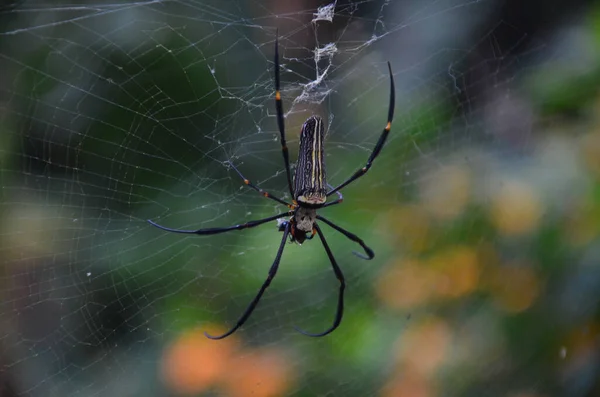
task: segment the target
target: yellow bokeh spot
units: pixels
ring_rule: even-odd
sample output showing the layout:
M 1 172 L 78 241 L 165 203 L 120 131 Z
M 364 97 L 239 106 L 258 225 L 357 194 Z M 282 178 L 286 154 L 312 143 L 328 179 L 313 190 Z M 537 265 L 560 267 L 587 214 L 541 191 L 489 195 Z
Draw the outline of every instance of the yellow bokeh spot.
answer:
M 600 176 L 600 132 L 594 131 L 583 136 L 580 141 L 580 148 L 585 164 L 590 171 L 599 178 Z
M 422 201 L 425 208 L 434 218 L 441 220 L 451 220 L 461 215 L 463 211 L 469 202 L 471 195 L 471 176 L 470 172 L 466 167 L 456 166 L 444 166 L 424 181 L 421 185 L 421 191 Z
M 66 252 L 72 249 L 69 245 L 69 239 L 62 235 L 67 230 L 71 233 L 80 233 L 83 226 L 77 219 L 69 219 L 59 212 L 61 206 L 51 202 L 35 201 L 28 197 L 16 196 L 11 200 L 12 204 L 6 204 L 2 216 L 2 222 L 0 222 L 0 230 L 3 240 L 3 247 L 2 258 L 7 264 L 14 260 L 19 261 L 24 258 L 37 258 L 62 252 Z
M 404 248 L 416 253 L 423 251 L 428 247 L 429 242 L 430 222 L 429 217 L 425 211 L 420 207 L 416 205 L 405 205 L 391 211 L 387 214 L 386 219 L 389 228 L 391 232 L 390 234 L 394 241 L 390 242 L 394 245 L 399 244 Z
M 565 231 L 564 235 L 566 240 L 572 245 L 580 247 L 589 243 L 600 234 L 600 206 L 596 204 L 592 198 L 586 197 L 575 206 L 565 219 Z
M 523 391 L 521 392 L 512 392 L 508 394 L 507 393 L 507 397 L 545 397 L 545 395 L 543 394 L 539 394 L 534 392 L 528 391 Z
M 490 211 L 491 219 L 498 231 L 503 234 L 509 236 L 518 236 L 532 232 L 539 224 L 543 212 L 542 203 L 537 193 L 531 186 L 519 181 L 513 180 L 509 180 L 504 182 L 500 187 L 498 192 L 492 199 Z

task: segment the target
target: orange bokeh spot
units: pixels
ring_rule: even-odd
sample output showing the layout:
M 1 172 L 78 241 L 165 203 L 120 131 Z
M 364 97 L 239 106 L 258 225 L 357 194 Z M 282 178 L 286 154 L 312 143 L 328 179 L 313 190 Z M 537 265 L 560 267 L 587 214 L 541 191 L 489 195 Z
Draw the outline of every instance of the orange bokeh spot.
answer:
M 419 323 L 410 327 L 402 337 L 399 344 L 396 356 L 396 360 L 402 367 L 411 369 L 416 373 L 425 377 L 429 377 L 434 375 L 436 370 L 443 364 L 451 339 L 451 330 L 447 323 L 438 318 L 432 317 L 425 319 Z
M 581 371 L 585 368 L 590 366 L 595 359 L 596 352 L 600 350 L 600 342 L 598 337 L 600 334 L 600 323 L 589 323 L 581 326 L 574 330 L 568 335 L 564 348 L 564 357 L 571 370 Z
M 504 310 L 508 312 L 518 313 L 528 309 L 535 301 L 539 294 L 541 287 L 537 276 L 529 265 L 523 264 L 521 265 L 515 264 L 509 265 L 502 265 L 495 268 L 489 281 L 490 290 L 494 298 L 496 304 Z
M 432 386 L 432 382 L 425 378 L 419 374 L 404 368 L 399 368 L 398 375 L 392 378 L 384 387 L 381 391 L 380 397 L 432 397 L 436 395 L 435 391 Z
M 477 251 L 470 247 L 464 246 L 456 246 L 449 250 L 442 252 L 433 259 L 433 268 L 438 270 L 438 284 L 435 293 L 443 297 L 457 298 L 470 293 L 477 288 L 480 274 L 480 264 Z
M 429 303 L 434 299 L 458 298 L 474 291 L 479 285 L 481 267 L 478 253 L 475 249 L 465 246 L 458 246 L 433 257 L 426 262 L 415 259 L 397 260 L 380 275 L 376 284 L 376 291 L 380 300 L 390 307 L 397 309 L 408 309 Z
M 233 336 L 223 340 L 217 341 L 210 340 L 204 335 L 203 330 L 193 329 L 182 333 L 166 350 L 163 357 L 161 370 L 164 381 L 171 390 L 179 394 L 192 395 L 200 393 L 213 385 L 227 368 L 227 364 L 238 345 L 238 340 Z M 210 328 L 205 331 L 214 334 L 222 333 L 224 329 Z
M 274 349 L 258 349 L 245 352 L 230 363 L 227 369 L 227 373 L 221 378 L 221 386 L 227 393 L 231 397 L 276 397 L 286 395 L 286 391 L 289 389 L 293 382 L 290 362 L 281 351 Z
M 376 292 L 380 300 L 390 307 L 397 309 L 408 309 L 426 303 L 435 291 L 436 279 L 435 273 L 430 269 L 415 259 L 411 260 L 401 261 L 394 262 L 392 266 L 385 270 L 380 276 L 376 285 Z

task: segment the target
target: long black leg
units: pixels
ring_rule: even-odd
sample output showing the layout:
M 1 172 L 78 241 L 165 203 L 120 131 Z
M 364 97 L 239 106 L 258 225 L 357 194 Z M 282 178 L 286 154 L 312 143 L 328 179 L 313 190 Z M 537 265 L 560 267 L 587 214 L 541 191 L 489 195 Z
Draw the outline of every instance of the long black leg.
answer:
M 365 174 L 371 167 L 374 160 L 379 154 L 384 145 L 390 131 L 394 113 L 395 101 L 395 88 L 393 76 L 390 63 L 388 61 L 388 66 L 390 78 L 390 94 L 388 114 L 387 123 L 379 139 L 367 161 L 365 166 L 358 170 L 349 178 L 344 182 L 326 194 L 329 196 L 335 193 Z
M 233 326 L 230 330 L 219 336 L 212 336 L 206 332 L 204 333 L 208 338 L 216 340 L 225 338 L 233 333 L 243 325 L 251 315 L 259 302 L 262 296 L 276 275 L 288 235 L 291 227 L 290 223 L 287 223 L 284 230 L 283 237 L 274 261 L 268 273 L 268 277 L 267 278 L 261 287 L 258 293 L 238 320 L 235 326 Z
M 291 208 L 291 204 L 290 204 L 279 198 L 261 189 L 253 184 L 250 180 L 246 179 L 240 171 L 236 168 L 234 164 L 230 162 L 230 166 L 234 169 L 243 180 L 246 185 L 258 192 L 263 196 L 267 198 L 271 199 Z
M 280 88 L 280 70 L 278 44 L 278 34 L 275 41 L 274 70 L 275 68 L 275 91 L 276 109 L 277 121 L 280 134 L 280 140 L 286 171 L 289 190 L 292 198 L 294 198 L 294 191 L 292 185 L 292 181 L 290 167 L 288 148 L 286 143 L 285 134 L 284 114 L 283 112 Z
M 367 256 L 361 254 L 353 250 L 353 254 L 357 256 L 362 259 L 369 260 L 373 259 L 375 255 L 373 250 L 366 245 L 363 240 L 354 234 L 338 226 L 332 222 L 324 218 L 317 214 L 316 218 L 321 221 L 322 221 L 331 227 L 344 235 L 351 240 L 359 244 L 363 249 L 367 255 Z
M 320 208 L 325 208 L 334 205 L 339 204 L 343 202 L 343 196 L 341 192 L 337 191 L 336 192 L 338 199 L 336 200 L 325 204 Z M 334 189 L 333 188 L 329 183 L 328 186 L 330 189 Z
M 170 232 L 187 234 L 208 235 L 223 233 L 233 230 L 239 230 L 253 227 L 287 216 L 294 214 L 291 210 L 277 215 L 262 219 L 258 220 L 250 221 L 246 223 L 222 228 L 212 228 L 193 230 L 187 230 L 173 229 L 162 226 L 150 220 L 147 220 L 150 224 L 160 229 Z
M 297 327 L 294 328 L 299 332 L 307 336 L 316 337 L 322 337 L 334 331 L 340 324 L 342 320 L 344 307 L 344 300 L 345 280 L 344 276 L 335 259 L 318 225 L 315 223 L 315 228 L 326 251 L 337 279 L 339 280 L 340 284 L 336 313 L 334 321 L 331 327 L 324 332 L 315 334 L 309 333 Z

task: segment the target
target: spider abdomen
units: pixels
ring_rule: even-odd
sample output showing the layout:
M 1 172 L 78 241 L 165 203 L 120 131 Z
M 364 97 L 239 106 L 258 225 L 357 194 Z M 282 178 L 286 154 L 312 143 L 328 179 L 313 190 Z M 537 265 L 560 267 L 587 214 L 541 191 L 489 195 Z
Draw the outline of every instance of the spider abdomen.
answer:
M 298 203 L 310 206 L 318 206 L 325 203 L 327 191 L 326 173 L 323 154 L 324 134 L 324 129 L 323 120 L 318 116 L 310 116 L 303 125 L 300 136 L 300 144 L 298 157 L 294 179 L 294 191 L 295 199 Z

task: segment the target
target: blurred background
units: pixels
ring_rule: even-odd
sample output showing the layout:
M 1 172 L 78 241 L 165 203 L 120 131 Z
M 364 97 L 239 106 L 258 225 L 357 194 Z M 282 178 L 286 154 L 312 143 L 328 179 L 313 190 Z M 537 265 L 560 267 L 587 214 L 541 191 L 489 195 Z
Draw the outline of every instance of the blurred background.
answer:
M 441 0 L 353 1 L 129 1 L 4 1 L 0 12 L 0 396 L 362 396 L 397 397 L 475 396 L 537 397 L 600 396 L 600 3 L 592 1 Z M 372 262 L 353 257 L 354 244 L 324 224 L 322 228 L 347 280 L 345 317 L 339 329 L 320 340 L 297 334 L 294 325 L 315 333 L 329 328 L 335 312 L 338 284 L 319 239 L 286 246 L 279 273 L 245 327 L 221 342 L 205 339 L 203 332 L 221 333 L 233 325 L 264 282 L 281 240 L 275 221 L 253 229 L 212 236 L 189 236 L 161 231 L 146 223 L 148 218 L 168 227 L 186 229 L 227 226 L 284 212 L 285 208 L 245 187 L 228 162 L 234 163 L 254 184 L 289 200 L 275 116 L 273 77 L 274 40 L 279 29 L 282 91 L 292 162 L 296 159 L 300 126 L 313 113 L 327 120 L 326 159 L 329 183 L 337 185 L 365 163 L 385 124 L 389 94 L 386 60 L 391 62 L 396 84 L 396 116 L 388 142 L 368 175 L 344 189 L 344 204 L 322 210 L 321 214 L 363 238 L 377 252 Z

